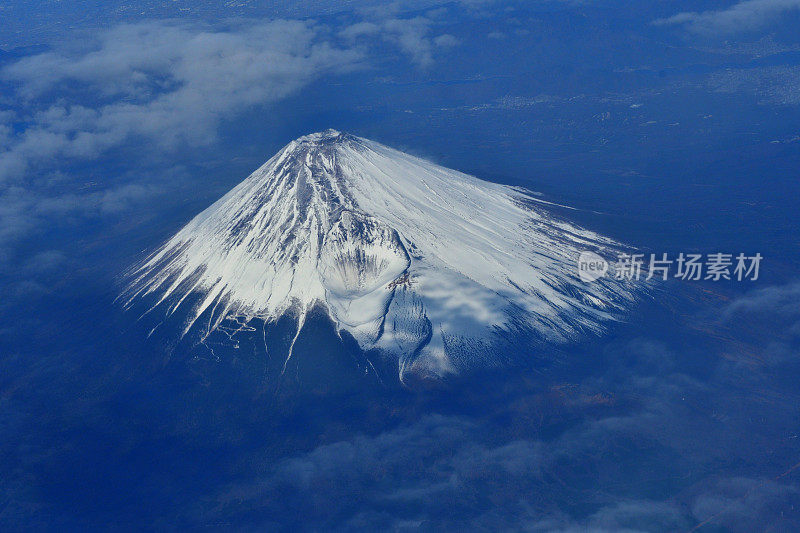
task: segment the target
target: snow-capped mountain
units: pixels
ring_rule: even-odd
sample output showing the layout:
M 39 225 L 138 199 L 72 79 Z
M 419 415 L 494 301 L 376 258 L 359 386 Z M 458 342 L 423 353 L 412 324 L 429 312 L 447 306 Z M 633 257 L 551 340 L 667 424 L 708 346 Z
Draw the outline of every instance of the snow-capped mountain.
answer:
M 317 305 L 326 311 L 339 332 L 349 332 L 365 351 L 373 348 L 396 359 L 401 380 L 406 373 L 442 375 L 480 364 L 495 364 L 506 356 L 513 339 L 522 336 L 549 342 L 565 342 L 587 332 L 599 331 L 634 299 L 636 287 L 607 277 L 588 284 L 578 280 L 576 262 L 581 251 L 590 250 L 610 257 L 619 248 L 616 242 L 551 216 L 544 204 L 524 190 L 486 182 L 361 138 L 330 130 L 295 139 L 235 188 L 196 217 L 133 271 L 123 297 L 129 307 L 142 300 L 159 316 L 186 318 L 179 335 L 195 334 L 202 340 L 230 318 L 244 325 L 253 318 L 272 322 L 288 312 L 297 318 L 296 334 L 285 356 L 288 361 L 309 311 Z

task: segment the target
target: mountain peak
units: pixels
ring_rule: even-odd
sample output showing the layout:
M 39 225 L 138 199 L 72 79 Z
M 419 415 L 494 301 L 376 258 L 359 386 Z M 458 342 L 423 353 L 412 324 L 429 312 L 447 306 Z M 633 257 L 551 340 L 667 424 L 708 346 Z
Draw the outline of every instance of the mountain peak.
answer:
M 342 142 L 353 137 L 352 135 L 330 128 L 325 130 L 308 134 L 295 139 L 293 142 L 297 144 L 326 144 Z
M 482 365 L 496 365 L 520 351 L 519 337 L 560 344 L 587 332 L 599 331 L 634 299 L 636 288 L 629 282 L 605 278 L 586 285 L 577 279 L 576 260 L 584 249 L 609 256 L 619 246 L 614 241 L 555 218 L 518 189 L 479 180 L 370 141 L 328 129 L 293 141 L 234 189 L 196 217 L 134 271 L 126 293 L 127 306 L 146 300 L 150 316 L 185 315 L 182 337 L 202 341 L 229 320 L 242 325 L 254 320 L 272 322 L 289 313 L 297 318 L 297 333 L 288 348 L 287 363 L 310 310 L 323 307 L 339 333 L 349 332 L 362 348 L 394 356 L 401 381 L 409 371 L 416 375 L 443 375 Z

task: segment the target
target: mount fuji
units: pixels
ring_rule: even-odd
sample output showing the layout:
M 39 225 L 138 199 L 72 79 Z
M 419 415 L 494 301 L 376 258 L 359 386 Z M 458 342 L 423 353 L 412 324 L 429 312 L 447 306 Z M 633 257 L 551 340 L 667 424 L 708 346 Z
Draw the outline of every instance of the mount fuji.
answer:
M 292 358 L 296 342 L 312 309 L 321 309 L 332 322 L 338 335 L 350 334 L 362 350 L 392 362 L 401 382 L 413 375 L 441 377 L 484 365 L 501 365 L 517 356 L 521 340 L 529 344 L 563 343 L 603 330 L 610 321 L 617 320 L 643 289 L 632 282 L 605 277 L 588 284 L 578 278 L 577 258 L 585 250 L 610 258 L 622 248 L 619 243 L 551 215 L 548 204 L 524 189 L 486 182 L 359 137 L 331 130 L 295 139 L 232 190 L 193 219 L 163 245 L 128 272 L 122 298 L 127 308 L 140 306 L 161 330 L 178 325 L 170 335 L 197 344 L 224 327 L 228 336 L 257 320 L 270 323 L 291 315 L 296 323 L 282 359 L 283 372 Z

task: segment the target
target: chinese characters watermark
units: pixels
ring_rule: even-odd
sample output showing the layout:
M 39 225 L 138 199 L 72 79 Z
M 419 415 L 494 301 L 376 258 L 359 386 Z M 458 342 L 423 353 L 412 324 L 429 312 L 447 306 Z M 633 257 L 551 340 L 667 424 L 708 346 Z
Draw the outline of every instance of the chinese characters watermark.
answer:
M 612 264 L 594 252 L 586 251 L 581 253 L 578 262 L 578 275 L 583 282 L 595 281 L 609 273 L 615 278 L 621 280 L 646 280 L 657 279 L 666 280 L 671 278 L 694 281 L 718 281 L 722 280 L 753 281 L 758 280 L 760 265 L 763 257 L 759 252 L 753 255 L 722 253 L 697 254 L 693 253 L 681 253 L 676 257 L 670 258 L 667 253 L 657 254 L 632 254 L 622 253 L 618 255 L 616 262 Z

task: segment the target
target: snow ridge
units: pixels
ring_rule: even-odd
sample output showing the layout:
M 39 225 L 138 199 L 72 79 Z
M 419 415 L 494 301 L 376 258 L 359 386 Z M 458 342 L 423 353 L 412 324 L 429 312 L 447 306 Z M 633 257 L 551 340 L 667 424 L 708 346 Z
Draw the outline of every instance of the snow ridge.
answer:
M 397 358 L 401 380 L 406 372 L 442 376 L 480 363 L 496 364 L 511 332 L 532 335 L 546 342 L 567 342 L 586 332 L 599 332 L 634 300 L 637 288 L 625 282 L 607 278 L 584 284 L 577 277 L 576 260 L 583 249 L 609 256 L 620 247 L 616 242 L 553 217 L 535 198 L 520 189 L 486 182 L 355 136 L 330 130 L 295 139 L 236 187 L 196 217 L 134 270 L 123 294 L 127 307 L 146 296 L 156 299 L 149 311 L 160 308 L 167 317 L 179 312 L 187 316 L 182 335 L 198 329 L 206 337 L 226 319 L 275 321 L 286 312 L 298 316 L 297 339 L 307 314 L 315 305 L 323 305 L 339 331 L 348 331 L 364 350 L 376 348 Z

